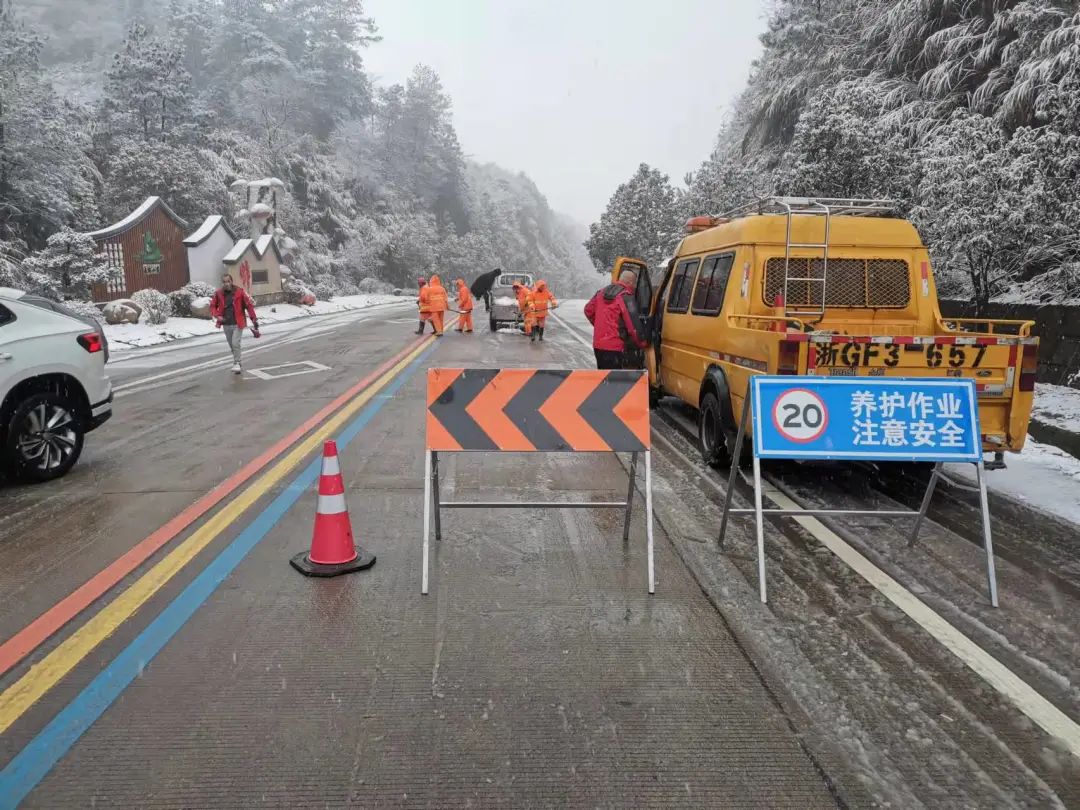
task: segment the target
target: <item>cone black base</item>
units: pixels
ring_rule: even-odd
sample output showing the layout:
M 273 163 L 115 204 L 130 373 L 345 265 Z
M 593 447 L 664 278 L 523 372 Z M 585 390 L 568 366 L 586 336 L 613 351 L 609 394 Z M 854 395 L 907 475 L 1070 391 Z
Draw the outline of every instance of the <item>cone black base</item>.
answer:
M 302 552 L 290 558 L 290 565 L 306 576 L 313 577 L 332 577 L 361 570 L 365 570 L 373 566 L 376 561 L 376 556 L 356 546 L 357 556 L 354 560 L 345 563 L 335 564 L 322 564 L 312 562 L 309 558 L 309 552 Z

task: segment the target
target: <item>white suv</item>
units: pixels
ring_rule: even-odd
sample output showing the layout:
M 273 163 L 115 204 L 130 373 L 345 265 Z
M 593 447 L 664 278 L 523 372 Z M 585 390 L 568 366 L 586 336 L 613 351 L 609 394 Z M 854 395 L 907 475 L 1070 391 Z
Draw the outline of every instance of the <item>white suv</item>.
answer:
M 0 470 L 21 479 L 40 482 L 55 479 L 65 474 L 78 460 L 86 433 L 103 424 L 112 414 L 112 385 L 104 369 L 109 353 L 103 330 L 93 319 L 85 318 L 56 303 L 9 288 L 0 288 Z

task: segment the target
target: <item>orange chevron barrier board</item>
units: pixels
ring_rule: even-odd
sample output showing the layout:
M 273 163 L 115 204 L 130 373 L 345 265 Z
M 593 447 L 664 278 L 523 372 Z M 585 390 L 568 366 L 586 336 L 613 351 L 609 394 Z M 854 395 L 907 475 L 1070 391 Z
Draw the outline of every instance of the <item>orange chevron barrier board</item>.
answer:
M 628 542 L 639 455 L 644 455 L 645 481 L 647 585 L 649 594 L 655 593 L 649 398 L 647 373 L 640 370 L 495 369 L 436 368 L 428 371 L 421 594 L 429 592 L 429 565 L 432 518 L 436 540 L 442 540 L 441 517 L 442 509 L 565 508 L 616 508 L 624 510 L 623 541 Z M 555 452 L 630 453 L 628 491 L 625 501 L 587 501 L 543 500 L 527 502 L 483 501 L 443 502 L 440 490 L 440 452 Z
M 643 370 L 486 369 L 439 369 L 429 369 L 427 393 L 427 449 L 434 451 L 595 452 L 641 452 L 651 448 L 647 378 Z

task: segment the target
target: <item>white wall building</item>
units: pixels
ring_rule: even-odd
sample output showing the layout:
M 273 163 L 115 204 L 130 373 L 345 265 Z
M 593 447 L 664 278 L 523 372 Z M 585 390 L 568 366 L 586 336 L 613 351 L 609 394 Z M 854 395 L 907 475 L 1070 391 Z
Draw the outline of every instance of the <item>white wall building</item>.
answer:
M 211 216 L 193 233 L 182 241 L 187 251 L 190 280 L 204 282 L 216 288 L 220 285 L 220 279 L 223 272 L 223 260 L 233 250 L 236 239 L 232 230 L 222 216 Z

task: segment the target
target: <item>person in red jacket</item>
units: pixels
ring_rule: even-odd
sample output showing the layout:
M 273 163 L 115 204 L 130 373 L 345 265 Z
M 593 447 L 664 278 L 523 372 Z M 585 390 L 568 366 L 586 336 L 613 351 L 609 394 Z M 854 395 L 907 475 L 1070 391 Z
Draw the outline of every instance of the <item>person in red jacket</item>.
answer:
M 251 317 L 253 337 L 259 337 L 258 322 L 253 300 L 243 287 L 236 287 L 231 274 L 223 274 L 222 279 L 222 287 L 217 290 L 212 298 L 210 310 L 211 316 L 216 319 L 216 327 L 223 329 L 234 358 L 233 373 L 240 374 L 242 370 L 241 361 L 241 348 L 243 331 L 247 324 L 247 316 Z
M 607 286 L 596 293 L 585 306 L 585 314 L 594 329 L 593 345 L 598 369 L 617 369 L 634 367 L 632 349 L 643 350 L 647 344 L 641 337 L 638 328 L 638 316 L 634 293 L 638 279 L 633 271 L 623 270 L 617 283 Z

